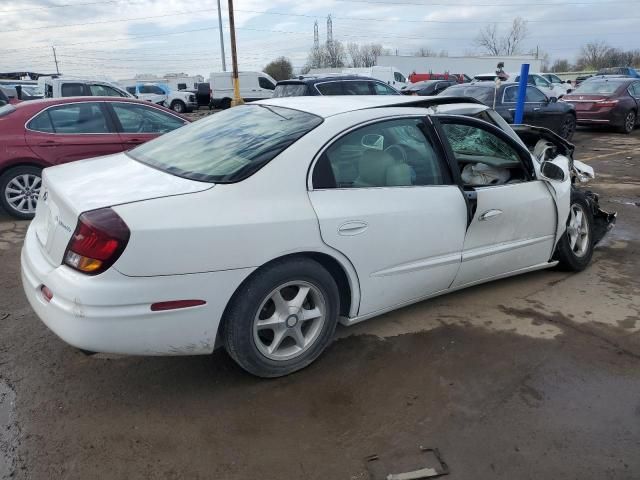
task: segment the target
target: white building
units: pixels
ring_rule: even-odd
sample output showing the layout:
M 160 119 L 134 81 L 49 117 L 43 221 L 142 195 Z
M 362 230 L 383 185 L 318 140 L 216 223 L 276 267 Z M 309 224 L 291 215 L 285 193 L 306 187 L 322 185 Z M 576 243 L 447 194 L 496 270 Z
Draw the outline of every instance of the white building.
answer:
M 542 60 L 529 55 L 517 56 L 494 56 L 430 57 L 384 55 L 377 58 L 377 65 L 382 66 L 395 67 L 407 76 L 413 73 L 441 73 L 466 74 L 471 77 L 477 74 L 495 72 L 498 62 L 504 62 L 504 72 L 519 72 L 522 64 L 526 63 L 530 64 L 530 72 L 540 72 Z

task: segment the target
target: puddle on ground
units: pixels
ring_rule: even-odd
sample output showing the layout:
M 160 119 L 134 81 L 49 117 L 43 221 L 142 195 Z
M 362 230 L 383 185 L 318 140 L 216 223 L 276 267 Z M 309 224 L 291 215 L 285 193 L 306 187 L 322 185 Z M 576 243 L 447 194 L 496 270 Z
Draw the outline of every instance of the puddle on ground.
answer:
M 15 452 L 18 434 L 15 418 L 15 404 L 16 396 L 14 391 L 4 382 L 0 378 L 0 479 L 4 480 L 10 478 L 15 468 L 15 459 L 14 454 Z

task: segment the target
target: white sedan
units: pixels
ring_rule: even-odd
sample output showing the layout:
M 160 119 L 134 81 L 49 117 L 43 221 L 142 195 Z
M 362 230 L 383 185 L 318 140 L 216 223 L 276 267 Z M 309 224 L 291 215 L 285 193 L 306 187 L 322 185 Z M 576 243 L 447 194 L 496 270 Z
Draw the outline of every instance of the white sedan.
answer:
M 471 99 L 444 97 L 297 97 L 267 100 L 227 110 L 179 129 L 128 152 L 45 169 L 35 218 L 28 229 L 21 258 L 23 286 L 31 305 L 43 322 L 65 341 L 86 351 L 149 355 L 209 354 L 220 344 L 247 372 L 271 378 L 301 369 L 316 359 L 332 340 L 337 323 L 350 325 L 415 302 L 486 281 L 560 265 L 578 271 L 589 263 L 594 245 L 612 225 L 615 217 L 598 209 L 597 197 L 572 188 L 572 146 L 546 130 L 522 126 L 518 135 L 493 111 Z

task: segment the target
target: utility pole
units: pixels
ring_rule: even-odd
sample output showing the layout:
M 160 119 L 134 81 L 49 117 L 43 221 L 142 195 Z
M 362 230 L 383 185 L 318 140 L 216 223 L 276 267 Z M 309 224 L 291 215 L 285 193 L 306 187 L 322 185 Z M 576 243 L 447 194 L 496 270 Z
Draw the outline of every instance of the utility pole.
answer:
M 220 43 L 222 63 L 222 68 L 223 72 L 226 72 L 226 65 L 224 45 L 224 40 L 222 20 L 222 16 L 220 0 L 217 0 L 218 11 L 219 29 Z
M 56 71 L 59 76 L 59 72 L 60 74 L 58 64 L 56 53 L 56 50 L 54 46 L 52 46 L 53 54 L 56 67 Z
M 238 72 L 237 51 L 236 47 L 235 28 L 233 6 L 233 0 L 228 0 L 229 16 L 230 37 L 231 43 L 232 65 L 232 76 L 234 91 L 234 97 L 232 103 L 233 106 L 242 105 L 244 102 L 240 95 L 240 90 Z

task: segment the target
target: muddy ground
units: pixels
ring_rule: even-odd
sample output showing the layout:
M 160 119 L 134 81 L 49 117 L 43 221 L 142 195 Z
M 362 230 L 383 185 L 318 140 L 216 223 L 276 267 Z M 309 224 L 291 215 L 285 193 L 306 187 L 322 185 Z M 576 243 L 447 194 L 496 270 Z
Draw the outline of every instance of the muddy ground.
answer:
M 43 326 L 27 305 L 19 282 L 19 252 L 26 225 L 0 214 L 0 478 L 39 479 L 368 479 L 375 466 L 365 458 L 377 453 L 383 472 L 397 472 L 405 455 L 417 456 L 418 446 L 437 447 L 450 468 L 450 479 L 640 479 L 640 258 L 640 129 L 630 137 L 606 131 L 580 130 L 576 135 L 577 157 L 593 165 L 599 176 L 592 189 L 600 193 L 604 208 L 619 211 L 618 227 L 595 251 L 592 267 L 577 275 L 551 269 L 500 281 L 421 303 L 338 332 L 338 339 L 312 367 L 286 378 L 264 381 L 245 374 L 221 351 L 210 357 L 142 358 L 108 356 L 87 357 L 62 342 Z

